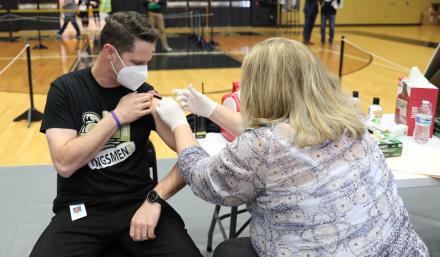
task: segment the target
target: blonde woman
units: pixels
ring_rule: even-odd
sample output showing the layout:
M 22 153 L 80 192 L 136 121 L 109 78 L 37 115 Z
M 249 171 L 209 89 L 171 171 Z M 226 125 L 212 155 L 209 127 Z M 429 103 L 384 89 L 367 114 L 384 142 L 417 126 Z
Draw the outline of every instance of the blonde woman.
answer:
M 182 177 L 197 196 L 215 204 L 231 206 L 246 204 L 252 218 L 250 237 L 226 241 L 217 248 L 213 256 L 265 256 L 269 257 L 292 256 L 429 256 L 428 249 L 414 230 L 406 210 L 397 192 L 393 177 L 377 144 L 368 136 L 361 118 L 351 105 L 348 97 L 343 94 L 338 83 L 327 71 L 313 53 L 302 44 L 295 41 L 281 38 L 270 38 L 256 45 L 245 59 L 242 66 L 241 93 L 242 120 L 234 115 L 231 123 L 241 122 L 246 130 L 217 154 L 210 157 L 197 143 L 181 109 L 172 98 L 163 99 L 157 109 L 158 113 L 171 128 L 175 136 L 179 156 L 178 163 Z M 226 121 L 228 111 L 194 94 L 184 100 L 186 108 L 203 107 L 216 122 Z

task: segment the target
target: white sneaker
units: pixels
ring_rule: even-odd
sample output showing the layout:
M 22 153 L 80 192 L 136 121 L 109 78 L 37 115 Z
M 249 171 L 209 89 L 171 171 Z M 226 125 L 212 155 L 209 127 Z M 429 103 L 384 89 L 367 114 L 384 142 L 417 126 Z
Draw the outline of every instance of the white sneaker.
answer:
M 174 50 L 168 46 L 169 47 L 164 47 L 164 51 L 167 52 L 171 52 Z

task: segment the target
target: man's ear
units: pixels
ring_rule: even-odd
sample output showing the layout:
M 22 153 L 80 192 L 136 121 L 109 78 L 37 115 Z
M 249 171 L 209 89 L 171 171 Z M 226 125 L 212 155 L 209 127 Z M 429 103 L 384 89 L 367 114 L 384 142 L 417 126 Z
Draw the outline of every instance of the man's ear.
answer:
M 102 49 L 103 53 L 104 53 L 106 58 L 109 59 L 110 59 L 114 56 L 112 55 L 115 54 L 115 50 L 113 46 L 109 44 L 105 44 Z

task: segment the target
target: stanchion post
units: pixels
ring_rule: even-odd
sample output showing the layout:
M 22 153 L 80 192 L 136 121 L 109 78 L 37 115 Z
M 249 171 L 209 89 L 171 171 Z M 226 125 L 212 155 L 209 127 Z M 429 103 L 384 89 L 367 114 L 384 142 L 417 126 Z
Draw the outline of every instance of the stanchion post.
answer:
M 339 70 L 339 78 L 341 81 L 342 77 L 343 62 L 344 58 L 345 44 L 345 38 L 344 34 L 341 38 L 341 44 L 340 53 Z
M 200 14 L 199 19 L 199 24 L 201 28 L 199 39 L 199 42 L 201 49 L 205 49 L 206 43 L 204 36 L 204 28 L 206 24 L 205 23 L 205 19 L 202 18 L 202 16 L 204 15 Z M 205 14 L 206 16 L 206 12 L 205 10 Z
M 26 51 L 27 65 L 28 73 L 28 77 L 29 91 L 30 99 L 31 109 L 34 109 L 33 89 L 32 78 L 32 71 L 31 60 L 30 47 L 28 46 Z
M 186 10 L 189 14 L 189 17 L 188 17 L 190 25 L 191 31 L 191 36 L 190 34 L 189 38 L 196 38 L 196 34 L 194 26 L 195 21 L 194 20 L 194 14 L 193 10 L 190 10 L 189 0 L 187 0 L 186 3 Z
M 22 120 L 27 119 L 28 123 L 28 127 L 30 127 L 31 122 L 34 121 L 38 121 L 42 120 L 43 116 L 43 114 L 37 110 L 35 109 L 34 104 L 33 94 L 32 75 L 31 56 L 29 43 L 28 45 L 27 43 L 26 48 L 27 65 L 28 71 L 28 80 L 29 88 L 30 104 L 30 108 L 26 111 L 20 115 L 18 116 L 13 120 L 14 122 Z
M 212 46 L 217 46 L 218 44 L 219 43 L 214 40 L 214 12 L 212 6 L 211 0 L 209 0 L 208 5 L 208 12 L 210 24 L 210 38 L 209 45 Z
M 11 22 L 10 17 L 11 17 L 10 13 L 10 9 L 8 7 L 7 12 L 7 16 L 9 20 L 8 21 L 8 30 L 9 38 L 5 41 L 8 42 L 16 42 L 18 41 L 17 38 L 14 38 L 13 35 Z
M 188 37 L 191 38 L 196 38 L 195 22 L 194 16 L 194 12 L 192 10 L 189 12 L 190 14 L 189 20 L 190 19 L 191 35 Z
M 276 4 L 277 6 L 277 28 L 279 28 L 282 24 L 281 25 L 282 21 L 282 10 L 281 5 L 279 0 L 278 0 Z
M 232 19 L 233 15 L 232 16 L 233 12 L 233 9 L 232 0 L 229 0 L 229 18 L 228 25 L 231 26 L 232 26 L 233 22 L 233 17 Z
M 47 47 L 46 46 L 42 44 L 41 39 L 41 27 L 40 14 L 39 9 L 40 11 L 40 0 L 38 0 L 37 3 L 37 8 L 38 12 L 37 17 L 38 35 L 38 44 L 34 46 L 34 49 L 47 49 Z

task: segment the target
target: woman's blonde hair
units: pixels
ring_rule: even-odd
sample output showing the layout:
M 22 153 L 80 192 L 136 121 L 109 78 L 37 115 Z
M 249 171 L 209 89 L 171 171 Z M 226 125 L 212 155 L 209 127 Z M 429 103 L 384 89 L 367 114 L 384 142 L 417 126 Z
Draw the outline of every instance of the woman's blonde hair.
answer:
M 348 96 L 342 93 L 338 81 L 326 69 L 315 55 L 304 45 L 296 41 L 283 38 L 270 38 L 256 45 L 245 58 L 242 65 L 241 86 L 241 112 L 246 127 L 258 127 L 273 123 L 282 122 L 288 120 L 294 132 L 294 144 L 300 147 L 309 146 L 322 143 L 327 140 L 337 139 L 346 131 L 353 137 L 358 138 L 366 131 L 359 112 L 355 109 Z

